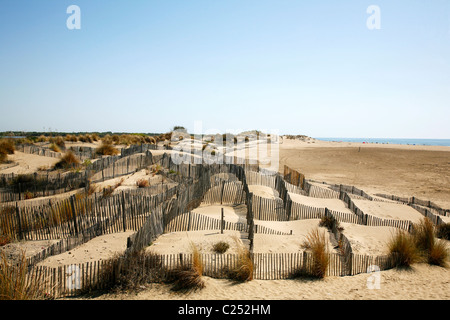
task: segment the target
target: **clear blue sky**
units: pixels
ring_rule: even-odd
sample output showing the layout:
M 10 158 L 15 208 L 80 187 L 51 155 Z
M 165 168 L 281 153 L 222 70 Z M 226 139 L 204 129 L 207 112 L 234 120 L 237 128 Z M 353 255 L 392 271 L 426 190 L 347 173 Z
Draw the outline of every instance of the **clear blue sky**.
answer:
M 106 1 L 102 0 L 0 0 L 0 131 L 17 130 L 29 131 L 56 130 L 60 132 L 89 131 L 166 132 L 176 125 L 182 125 L 193 131 L 194 121 L 203 121 L 203 130 L 215 128 L 219 131 L 243 129 L 277 130 L 283 134 L 304 134 L 315 137 L 450 138 L 450 0 L 397 1 L 211 0 Z M 74 4 L 81 8 L 81 30 L 70 30 L 66 27 L 67 7 Z M 381 30 L 368 30 L 366 22 L 370 15 L 366 11 L 369 5 L 378 5 L 381 10 Z

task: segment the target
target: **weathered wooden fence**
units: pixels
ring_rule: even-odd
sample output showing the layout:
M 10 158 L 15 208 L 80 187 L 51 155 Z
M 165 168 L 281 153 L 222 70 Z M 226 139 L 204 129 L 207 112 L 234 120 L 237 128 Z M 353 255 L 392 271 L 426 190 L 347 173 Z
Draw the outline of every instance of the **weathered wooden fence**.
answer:
M 415 197 L 409 197 L 411 198 L 404 197 L 400 197 L 393 195 L 380 194 L 376 194 L 376 196 L 400 202 L 411 205 L 416 205 L 429 208 L 435 211 L 438 215 L 450 217 L 450 209 L 444 209 L 434 203 L 430 201 L 422 200 Z
M 56 244 L 28 260 L 30 267 L 29 279 L 44 279 L 42 289 L 53 297 L 68 296 L 89 290 L 108 288 L 127 268 L 128 259 L 147 246 L 163 233 L 196 230 L 236 230 L 247 234 L 252 245 L 254 233 L 287 234 L 256 224 L 254 219 L 281 221 L 321 218 L 325 216 L 334 217 L 337 221 L 370 225 L 389 225 L 408 230 L 410 221 L 384 220 L 364 214 L 354 203 L 348 194 L 340 187 L 339 196 L 355 214 L 349 214 L 321 208 L 309 207 L 292 201 L 289 196 L 289 190 L 300 192 L 297 188 L 303 190 L 308 183 L 300 173 L 285 167 L 285 176 L 289 181 L 276 174 L 264 177 L 262 173 L 252 173 L 244 166 L 233 164 L 174 164 L 166 154 L 151 160 L 152 164 L 156 161 L 180 177 L 180 183 L 169 189 L 148 190 L 142 189 L 119 193 L 109 197 L 101 197 L 97 194 L 82 198 L 73 197 L 33 207 L 5 206 L 0 213 L 0 231 L 16 239 L 31 240 L 62 239 Z M 122 258 L 54 268 L 33 266 L 48 256 L 63 252 L 98 235 L 127 230 L 136 231 L 127 241 L 127 249 Z M 287 279 L 312 270 L 315 262 L 310 252 L 284 253 L 254 253 L 250 245 L 254 279 Z M 354 254 L 349 241 L 341 231 L 335 228 L 332 232 L 339 243 L 340 253 L 329 254 L 328 276 L 352 275 L 367 272 L 370 265 L 376 265 L 382 270 L 393 267 L 393 260 L 387 256 L 368 256 Z M 191 212 L 203 201 L 209 203 L 233 204 L 244 203 L 247 207 L 246 222 L 232 223 Z M 150 256 L 142 264 L 142 273 L 149 268 L 158 281 L 168 276 L 175 267 L 192 262 L 192 255 L 183 254 Z M 228 270 L 237 267 L 240 260 L 238 255 L 228 254 L 203 254 L 204 276 L 228 278 Z M 248 191 L 248 176 L 253 183 L 270 185 L 280 193 L 280 199 L 268 199 L 256 196 Z M 113 167 L 119 162 L 130 155 L 112 161 Z M 220 177 L 226 173 L 226 180 Z
M 181 254 L 150 255 L 138 257 L 138 261 L 126 257 L 115 259 L 95 261 L 79 264 L 67 265 L 56 268 L 41 266 L 31 268 L 27 280 L 40 279 L 40 289 L 50 297 L 56 298 L 72 296 L 96 290 L 111 288 L 119 278 L 132 270 L 149 275 L 149 281 L 161 282 L 168 279 L 174 270 L 182 266 L 192 265 L 192 254 Z M 250 257 L 253 264 L 253 279 L 260 280 L 268 280 L 291 279 L 313 271 L 315 263 L 312 253 L 304 251 L 295 253 L 251 253 Z M 387 256 L 373 256 L 350 254 L 350 258 L 346 259 L 340 254 L 329 254 L 329 262 L 326 276 L 343 276 L 371 272 L 374 265 L 383 270 L 393 267 L 392 259 Z M 218 278 L 229 278 L 229 270 L 238 269 L 241 265 L 241 258 L 239 254 L 200 254 L 203 267 L 203 276 Z M 129 267 L 137 264 L 141 267 L 137 270 Z
M 305 176 L 297 171 L 292 169 L 285 165 L 284 166 L 284 180 L 292 185 L 300 187 L 302 189 L 304 189 Z

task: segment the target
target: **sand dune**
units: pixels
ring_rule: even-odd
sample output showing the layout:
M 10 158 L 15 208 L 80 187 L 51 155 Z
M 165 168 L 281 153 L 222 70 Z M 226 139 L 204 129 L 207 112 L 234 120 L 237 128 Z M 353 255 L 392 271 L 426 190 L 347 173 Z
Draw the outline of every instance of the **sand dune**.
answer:
M 116 300 L 415 300 L 419 299 L 434 300 L 450 300 L 450 270 L 418 263 L 409 271 L 404 271 L 393 269 L 380 272 L 380 289 L 368 289 L 367 284 L 370 274 L 361 274 L 349 277 L 329 277 L 319 281 L 301 280 L 254 280 L 244 283 L 235 283 L 228 280 L 205 277 L 205 289 L 187 294 L 172 292 L 169 285 L 159 284 L 151 284 L 146 289 L 139 293 L 131 295 L 123 294 L 108 294 L 93 298 L 101 300 L 111 299 Z
M 389 193 L 401 196 L 413 196 L 434 201 L 445 207 L 450 207 L 450 176 L 449 147 L 376 145 L 324 142 L 312 139 L 305 141 L 284 139 L 280 147 L 280 172 L 285 164 L 303 173 L 309 178 L 332 183 L 354 185 L 369 193 Z M 369 274 L 364 274 L 348 277 L 330 277 L 320 281 L 288 280 L 256 280 L 241 284 L 233 284 L 229 281 L 205 277 L 206 289 L 187 295 L 173 294 L 169 287 L 161 284 L 152 284 L 144 291 L 136 295 L 102 295 L 97 299 L 180 299 L 184 300 L 239 299 L 253 300 L 270 299 L 419 299 L 450 299 L 450 270 L 421 264 L 416 264 L 411 271 L 387 270 L 381 272 L 381 290 L 369 290 L 366 285 Z M 236 253 L 236 247 L 232 245 L 235 240 L 246 241 L 246 234 L 235 231 L 226 231 L 222 234 L 216 230 L 177 232 L 165 234 L 156 239 L 147 250 L 163 254 L 172 253 L 190 253 L 190 242 L 195 243 L 202 253 L 211 253 L 213 244 L 219 241 L 230 241 L 229 253 Z M 318 226 L 319 219 L 274 222 L 255 220 L 255 224 L 288 233 L 292 231 L 292 235 L 279 235 L 255 234 L 254 252 L 298 252 L 307 233 Z M 134 232 L 130 231 L 98 237 L 66 253 L 51 257 L 39 264 L 57 266 L 109 258 L 117 252 L 123 252 L 126 247 L 126 238 Z M 354 253 L 380 255 L 386 253 L 386 243 L 395 229 L 388 227 L 374 227 L 343 223 L 344 233 L 351 243 Z M 398 219 L 416 222 L 423 216 L 411 207 L 401 204 L 363 200 L 354 198 L 355 204 L 367 214 L 386 219 Z M 50 166 L 59 160 L 16 152 L 10 159 L 20 164 L 0 172 L 30 173 L 43 166 Z M 226 222 L 245 222 L 246 206 L 215 206 L 199 206 L 193 212 L 219 219 L 223 207 Z M 320 199 L 290 193 L 292 200 L 305 205 L 351 213 L 343 202 L 337 199 Z M 144 170 L 124 177 L 121 188 L 134 188 L 137 180 L 148 176 Z M 259 186 L 249 186 L 250 191 L 263 197 L 278 198 L 277 192 L 271 188 Z M 30 250 L 40 250 L 51 243 L 29 242 Z M 103 186 L 117 183 L 122 178 L 117 178 L 98 185 Z M 163 182 L 159 176 L 151 177 L 152 185 Z M 334 250 L 333 238 L 329 235 L 330 252 Z M 167 151 L 161 150 L 153 154 L 162 154 Z M 320 227 L 323 232 L 329 231 Z

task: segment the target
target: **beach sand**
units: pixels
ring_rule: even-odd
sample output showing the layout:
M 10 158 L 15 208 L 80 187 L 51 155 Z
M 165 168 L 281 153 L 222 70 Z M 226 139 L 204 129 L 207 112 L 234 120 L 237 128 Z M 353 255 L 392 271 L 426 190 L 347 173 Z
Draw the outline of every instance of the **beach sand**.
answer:
M 446 208 L 450 208 L 450 147 L 375 145 L 352 143 L 322 142 L 313 139 L 306 141 L 284 139 L 280 147 L 280 173 L 284 164 L 304 174 L 307 178 L 331 183 L 353 185 L 369 193 L 384 193 L 430 200 Z M 295 280 L 255 280 L 237 285 L 229 281 L 204 277 L 206 284 L 205 289 L 188 294 L 177 294 L 170 291 L 170 286 L 159 284 L 148 285 L 147 289 L 137 294 L 104 294 L 95 299 L 148 299 L 213 300 L 218 299 L 241 300 L 258 300 L 269 299 L 280 300 L 317 299 L 321 300 L 332 299 L 344 300 L 351 299 L 450 299 L 450 269 L 416 263 L 410 271 L 388 270 L 381 272 L 381 288 L 377 290 L 367 290 L 368 273 L 347 277 L 330 277 L 317 281 Z M 255 252 L 297 252 L 307 232 L 318 225 L 318 219 L 307 220 L 280 222 L 254 220 L 255 223 L 283 232 L 292 231 L 292 235 L 283 236 L 255 234 Z M 68 252 L 47 259 L 40 264 L 57 266 L 109 258 L 117 252 L 123 252 L 126 247 L 126 239 L 132 232 L 101 236 Z M 165 234 L 154 241 L 153 245 L 146 249 L 164 253 L 190 252 L 190 241 L 196 243 L 204 253 L 211 252 L 212 244 L 220 240 L 233 241 L 237 238 L 245 242 L 245 236 L 239 232 L 227 231 L 221 234 L 215 230 Z M 343 223 L 344 233 L 352 244 L 356 253 L 377 255 L 385 253 L 386 242 L 394 229 L 389 227 L 370 227 Z M 415 220 L 421 216 L 408 206 L 392 203 L 381 203 L 355 199 L 356 204 L 366 213 L 385 218 Z M 16 152 L 14 161 L 19 162 L 20 166 L 0 171 L 0 173 L 15 172 L 30 172 L 44 165 L 50 165 L 59 159 L 39 157 Z M 201 206 L 193 211 L 220 219 L 220 208 L 224 208 L 225 220 L 232 222 L 245 221 L 245 206 Z M 293 201 L 317 207 L 327 207 L 336 211 L 349 212 L 340 200 L 312 198 L 290 193 Z M 252 191 L 264 197 L 274 198 L 278 196 L 270 187 L 251 186 Z M 143 171 L 136 174 L 124 177 L 122 188 L 133 188 L 137 179 L 146 175 Z M 51 243 L 29 242 L 30 250 L 40 250 Z M 104 185 L 117 183 L 117 181 L 108 181 Z M 162 182 L 155 177 L 155 184 Z
M 370 193 L 392 194 L 403 197 L 415 197 L 432 201 L 444 208 L 450 208 L 450 147 L 369 144 L 340 142 L 328 142 L 316 140 L 312 143 L 296 140 L 284 139 L 280 147 L 280 172 L 283 172 L 283 166 L 285 165 L 304 174 L 309 179 L 336 184 L 352 185 Z
M 136 294 L 106 294 L 92 299 L 105 300 L 111 299 L 116 300 L 414 300 L 418 299 L 435 300 L 450 300 L 450 270 L 438 267 L 421 264 L 417 264 L 410 270 L 403 270 L 393 269 L 380 272 L 380 289 L 369 289 L 367 285 L 370 275 L 366 274 L 344 277 L 328 277 L 322 280 L 254 280 L 244 283 L 237 283 L 224 279 L 215 279 L 204 276 L 205 288 L 188 294 L 172 292 L 170 286 L 162 284 L 149 284 L 145 290 Z

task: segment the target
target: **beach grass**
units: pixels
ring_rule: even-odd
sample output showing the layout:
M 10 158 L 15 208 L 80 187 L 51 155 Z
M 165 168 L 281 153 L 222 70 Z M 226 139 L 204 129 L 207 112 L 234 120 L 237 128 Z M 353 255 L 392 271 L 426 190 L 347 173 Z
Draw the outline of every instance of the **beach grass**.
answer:
M 391 237 L 388 244 L 389 255 L 393 261 L 395 267 L 400 268 L 409 268 L 412 264 L 420 261 L 420 255 L 417 249 L 415 241 L 412 235 L 407 232 L 403 230 L 397 230 Z

